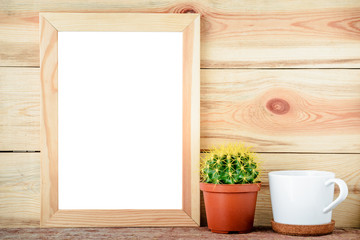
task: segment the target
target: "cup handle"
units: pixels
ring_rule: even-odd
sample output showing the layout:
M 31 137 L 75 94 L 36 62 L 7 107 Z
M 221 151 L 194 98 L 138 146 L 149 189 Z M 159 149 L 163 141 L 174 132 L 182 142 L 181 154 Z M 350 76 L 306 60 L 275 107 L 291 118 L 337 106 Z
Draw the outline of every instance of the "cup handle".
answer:
M 346 183 L 342 180 L 338 178 L 333 178 L 335 179 L 330 179 L 325 182 L 325 186 L 329 186 L 334 183 L 335 183 L 339 186 L 340 190 L 340 193 L 336 200 L 335 200 L 331 203 L 325 208 L 323 209 L 323 213 L 327 213 L 331 211 L 333 209 L 339 204 L 346 199 L 346 198 L 348 194 L 348 188 Z

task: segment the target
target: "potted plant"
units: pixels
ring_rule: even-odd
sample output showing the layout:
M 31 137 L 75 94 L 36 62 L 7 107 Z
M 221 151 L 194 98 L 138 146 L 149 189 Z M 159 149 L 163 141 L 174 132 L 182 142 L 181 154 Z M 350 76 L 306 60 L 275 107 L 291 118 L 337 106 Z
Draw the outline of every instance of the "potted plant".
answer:
M 257 197 L 257 193 L 261 186 L 259 165 L 256 154 L 242 144 L 242 143 L 224 145 L 217 148 L 213 147 L 207 152 L 203 156 L 201 160 L 201 179 L 200 188 L 203 192 L 207 218 L 208 227 L 212 232 L 219 233 L 226 233 L 233 232 L 246 233 L 252 230 Z

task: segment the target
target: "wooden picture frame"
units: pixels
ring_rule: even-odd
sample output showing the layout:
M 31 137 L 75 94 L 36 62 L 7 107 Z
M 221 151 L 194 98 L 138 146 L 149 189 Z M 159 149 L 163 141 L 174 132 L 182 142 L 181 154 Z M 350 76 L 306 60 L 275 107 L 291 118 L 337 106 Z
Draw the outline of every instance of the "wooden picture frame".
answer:
M 41 76 L 41 227 L 116 227 L 145 226 L 149 227 L 160 226 L 198 226 L 200 221 L 199 159 L 200 155 L 200 56 L 199 52 L 200 36 L 200 16 L 196 14 L 154 14 L 132 13 L 40 13 L 40 54 Z M 58 31 L 115 31 L 138 32 L 183 32 L 183 186 L 182 203 L 183 209 L 175 210 L 59 210 L 58 202 L 58 74 Z

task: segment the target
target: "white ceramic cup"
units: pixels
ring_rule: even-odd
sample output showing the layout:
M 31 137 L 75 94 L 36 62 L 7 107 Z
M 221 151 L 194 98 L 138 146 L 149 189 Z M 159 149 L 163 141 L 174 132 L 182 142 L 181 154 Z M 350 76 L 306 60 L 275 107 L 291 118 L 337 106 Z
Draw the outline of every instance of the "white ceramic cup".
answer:
M 332 210 L 339 204 L 347 198 L 348 190 L 346 183 L 342 180 L 335 177 L 335 173 L 323 171 L 302 171 L 295 170 L 291 171 L 275 171 L 269 173 L 269 182 L 274 222 L 285 224 L 300 225 L 317 225 L 330 223 L 332 218 Z M 338 184 L 340 189 L 340 193 L 336 200 L 333 202 L 334 194 L 334 183 Z

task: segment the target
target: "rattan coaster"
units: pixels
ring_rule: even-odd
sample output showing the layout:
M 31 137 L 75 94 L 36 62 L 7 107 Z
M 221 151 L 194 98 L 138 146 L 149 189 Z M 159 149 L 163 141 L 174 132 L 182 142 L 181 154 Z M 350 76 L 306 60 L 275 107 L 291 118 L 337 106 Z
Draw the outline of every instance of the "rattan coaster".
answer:
M 284 224 L 278 223 L 273 220 L 271 222 L 272 225 L 272 229 L 276 232 L 281 234 L 299 236 L 316 236 L 329 234 L 333 232 L 335 225 L 335 221 L 333 220 L 329 223 L 328 224 L 316 225 L 294 225 Z

